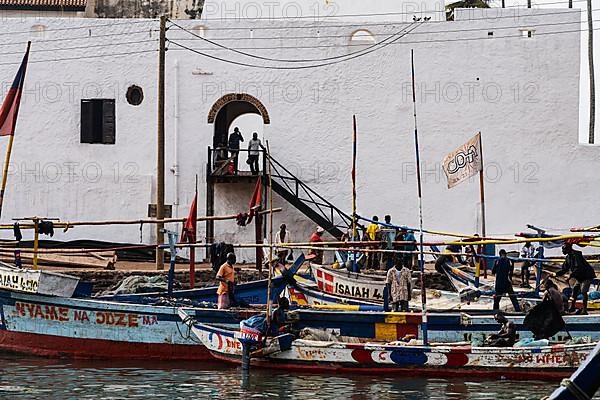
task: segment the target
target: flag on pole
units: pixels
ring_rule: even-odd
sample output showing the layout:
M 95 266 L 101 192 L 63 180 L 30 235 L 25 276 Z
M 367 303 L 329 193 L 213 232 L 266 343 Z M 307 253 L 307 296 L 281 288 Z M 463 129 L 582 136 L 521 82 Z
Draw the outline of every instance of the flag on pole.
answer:
M 197 223 L 197 191 L 196 193 L 193 202 L 192 202 L 188 216 L 184 224 L 181 237 L 181 242 L 196 243 Z
M 480 132 L 467 142 L 446 156 L 441 163 L 448 182 L 448 188 L 452 188 L 467 179 L 483 170 L 482 156 L 481 151 L 481 139 Z
M 261 179 L 260 176 L 257 180 L 255 187 L 249 206 L 249 211 L 248 215 L 249 219 L 248 219 L 247 223 L 250 223 L 252 219 L 256 214 L 256 210 L 261 206 Z
M 10 136 L 14 134 L 21 96 L 24 85 L 24 81 L 29 54 L 29 43 L 28 47 L 16 76 L 4 100 L 0 109 L 0 136 Z

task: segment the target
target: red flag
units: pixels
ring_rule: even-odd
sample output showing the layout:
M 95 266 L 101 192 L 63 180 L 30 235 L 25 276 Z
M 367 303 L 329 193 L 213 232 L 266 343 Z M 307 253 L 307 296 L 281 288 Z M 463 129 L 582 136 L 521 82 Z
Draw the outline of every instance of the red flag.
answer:
M 197 229 L 196 231 L 197 221 L 197 191 L 195 196 L 190 208 L 189 214 L 184 224 L 181 237 L 181 241 L 183 242 L 196 243 L 196 235 Z
M 257 180 L 254 192 L 253 193 L 249 206 L 249 218 L 247 222 L 248 223 L 250 223 L 253 217 L 256 213 L 257 208 L 259 208 L 261 204 L 261 179 L 260 176 Z
M 0 109 L 0 136 L 9 136 L 14 134 L 21 96 L 23 88 L 26 69 L 28 60 L 30 43 L 29 43 L 26 52 L 16 76 L 11 87 L 8 92 Z

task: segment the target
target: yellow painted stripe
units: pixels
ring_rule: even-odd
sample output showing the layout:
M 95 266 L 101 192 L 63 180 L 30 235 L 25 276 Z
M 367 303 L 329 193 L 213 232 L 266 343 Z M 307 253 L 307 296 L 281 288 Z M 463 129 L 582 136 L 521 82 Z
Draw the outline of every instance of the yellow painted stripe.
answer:
M 381 323 L 375 323 L 375 333 L 376 339 L 389 341 L 393 341 L 397 340 L 397 330 L 395 324 Z
M 406 315 L 406 313 L 400 313 L 388 312 L 390 313 L 385 313 L 385 322 L 389 324 L 393 324 L 397 323 L 406 324 L 407 320 Z
M 323 310 L 332 310 L 351 311 L 359 311 L 359 306 L 357 305 L 342 305 L 344 304 L 335 305 L 331 304 L 333 305 L 312 305 L 311 308 Z

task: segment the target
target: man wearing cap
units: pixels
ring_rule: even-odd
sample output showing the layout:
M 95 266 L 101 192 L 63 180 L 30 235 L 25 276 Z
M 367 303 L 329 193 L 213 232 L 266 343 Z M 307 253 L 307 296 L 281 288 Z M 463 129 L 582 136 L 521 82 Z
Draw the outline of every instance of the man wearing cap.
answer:
M 325 230 L 319 226 L 315 229 L 317 230 L 311 236 L 309 241 L 311 245 L 316 244 L 323 242 L 322 236 Z M 313 262 L 316 264 L 323 264 L 323 250 L 309 249 L 309 255 L 315 255 Z
M 235 272 L 233 267 L 236 262 L 236 257 L 234 253 L 227 253 L 227 260 L 219 269 L 217 273 L 216 279 L 220 282 L 217 290 L 218 298 L 218 309 L 226 309 L 230 307 L 233 297 L 235 281 Z

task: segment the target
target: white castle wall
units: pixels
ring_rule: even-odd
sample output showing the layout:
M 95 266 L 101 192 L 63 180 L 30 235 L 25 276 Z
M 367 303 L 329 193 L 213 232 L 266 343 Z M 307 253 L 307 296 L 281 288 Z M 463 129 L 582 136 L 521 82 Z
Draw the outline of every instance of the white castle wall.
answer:
M 359 214 L 376 215 L 392 214 L 394 222 L 417 225 L 417 211 L 410 67 L 410 49 L 415 51 L 418 120 L 424 173 L 424 221 L 427 228 L 472 233 L 477 231 L 479 202 L 477 181 L 448 190 L 439 165 L 443 156 L 476 133 L 482 131 L 486 174 L 487 222 L 489 233 L 515 233 L 528 223 L 561 228 L 599 223 L 600 214 L 594 207 L 599 179 L 595 169 L 599 149 L 578 145 L 579 49 L 579 14 L 562 8 L 527 17 L 527 10 L 504 10 L 502 16 L 471 10 L 457 13 L 457 22 L 425 22 L 400 41 L 366 56 L 322 68 L 298 70 L 268 70 L 232 65 L 183 50 L 170 42 L 167 57 L 166 166 L 172 166 L 178 153 L 179 181 L 176 189 L 173 173 L 167 171 L 166 202 L 180 201 L 173 214 L 185 217 L 193 194 L 195 173 L 200 175 L 199 196 L 202 215 L 206 198 L 204 178 L 207 148 L 212 142 L 213 125 L 207 123 L 207 115 L 214 102 L 229 92 L 246 92 L 259 98 L 268 110 L 272 123 L 263 129 L 274 157 L 295 169 L 313 188 L 343 209 L 350 211 L 351 197 L 350 176 L 352 115 L 357 114 L 359 160 L 357 169 Z M 156 146 L 156 102 L 157 52 L 138 52 L 157 49 L 157 21 L 87 20 L 52 20 L 43 39 L 58 41 L 34 42 L 18 124 L 3 218 L 39 215 L 71 220 L 133 218 L 143 217 L 153 196 Z M 356 51 L 349 38 L 361 23 L 345 21 L 332 27 L 307 21 L 235 21 L 203 21 L 207 38 L 263 56 L 281 59 L 329 57 Z M 80 99 L 94 97 L 117 98 L 117 145 L 82 145 L 79 140 Z M 4 90 L 14 77 L 19 62 L 33 22 L 9 21 L 0 26 L 0 34 L 10 38 L 10 45 L 1 49 L 5 60 L 0 66 Z M 130 242 L 139 241 L 139 226 L 77 229 L 55 235 L 57 239 L 89 238 Z M 168 38 L 216 57 L 260 65 L 284 65 L 241 56 L 213 46 L 171 26 Z M 237 213 L 247 209 L 252 185 L 231 188 L 217 187 L 217 213 Z M 306 239 L 315 225 L 277 197 L 274 205 L 286 208 L 274 218 L 275 226 L 284 220 L 298 240 Z M 248 241 L 253 237 L 253 226 L 243 230 L 231 223 L 216 223 L 217 239 Z M 139 107 L 127 104 L 124 93 L 131 82 L 143 88 L 145 99 Z M 378 40 L 411 24 L 369 25 Z M 533 38 L 521 37 L 520 28 L 536 29 Z M 152 229 L 144 226 L 143 242 L 153 241 Z M 200 21 L 175 21 L 192 29 Z M 7 140 L 0 139 L 2 152 Z

